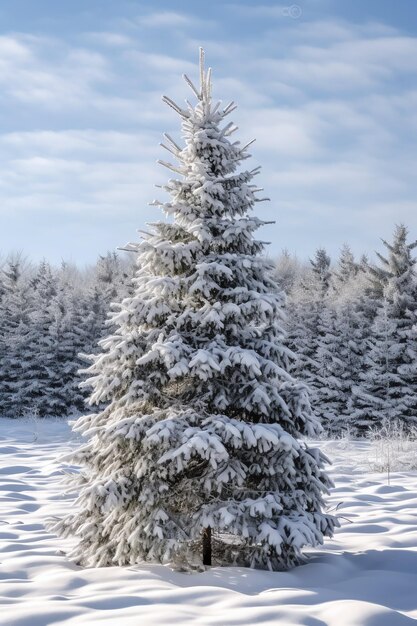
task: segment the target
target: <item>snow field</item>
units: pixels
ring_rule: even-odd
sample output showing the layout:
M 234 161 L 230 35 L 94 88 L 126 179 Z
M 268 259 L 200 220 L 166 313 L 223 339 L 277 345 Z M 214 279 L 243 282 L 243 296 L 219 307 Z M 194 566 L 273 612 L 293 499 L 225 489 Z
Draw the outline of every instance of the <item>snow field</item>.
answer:
M 283 573 L 248 570 L 241 568 L 213 568 L 202 574 L 181 574 L 163 566 L 149 565 L 119 568 L 83 569 L 67 561 L 62 551 L 69 547 L 71 541 L 59 539 L 45 530 L 44 522 L 50 515 L 62 515 L 72 508 L 72 500 L 62 496 L 60 455 L 71 449 L 76 443 L 67 425 L 61 421 L 0 420 L 0 626 L 87 626 L 100 624 L 106 626 L 192 625 L 217 626 L 291 625 L 315 626 L 400 626 L 413 623 L 417 618 L 417 472 L 391 472 L 389 486 L 386 474 L 369 472 L 370 444 L 359 442 L 350 444 L 329 442 L 320 444 L 334 462 L 331 473 L 336 485 L 329 499 L 329 509 L 338 506 L 342 526 L 323 549 L 311 551 L 308 564 Z

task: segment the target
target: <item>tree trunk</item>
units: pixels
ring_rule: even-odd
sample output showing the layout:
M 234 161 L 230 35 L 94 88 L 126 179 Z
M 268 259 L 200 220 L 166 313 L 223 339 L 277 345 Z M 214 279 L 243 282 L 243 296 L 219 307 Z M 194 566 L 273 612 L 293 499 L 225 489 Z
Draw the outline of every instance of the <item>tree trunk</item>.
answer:
M 206 527 L 208 528 L 203 529 L 203 565 L 211 566 L 212 562 L 212 556 L 211 533 L 211 527 Z

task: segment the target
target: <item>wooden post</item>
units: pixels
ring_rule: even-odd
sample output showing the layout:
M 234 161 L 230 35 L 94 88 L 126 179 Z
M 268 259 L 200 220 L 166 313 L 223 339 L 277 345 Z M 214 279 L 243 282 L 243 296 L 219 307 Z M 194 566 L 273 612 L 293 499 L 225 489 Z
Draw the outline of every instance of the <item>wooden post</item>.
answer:
M 203 565 L 211 566 L 212 562 L 212 556 L 211 533 L 211 528 L 210 526 L 203 529 L 203 547 L 202 545 L 203 553 Z

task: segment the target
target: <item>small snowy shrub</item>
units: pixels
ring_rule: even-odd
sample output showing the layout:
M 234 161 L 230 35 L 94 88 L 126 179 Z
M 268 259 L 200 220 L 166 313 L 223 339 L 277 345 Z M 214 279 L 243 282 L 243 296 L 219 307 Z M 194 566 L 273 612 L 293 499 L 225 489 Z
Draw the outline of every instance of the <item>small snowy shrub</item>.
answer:
M 148 561 L 171 563 L 183 568 L 201 567 L 212 537 L 214 562 L 272 569 L 288 569 L 299 561 L 303 546 L 321 544 L 332 533 L 336 518 L 324 512 L 323 495 L 330 485 L 321 452 L 299 440 L 304 436 L 317 436 L 320 428 L 311 411 L 306 388 L 288 374 L 292 354 L 285 346 L 281 328 L 283 297 L 273 279 L 273 266 L 261 253 L 265 245 L 253 235 L 265 223 L 251 214 L 260 189 L 252 182 L 259 169 L 238 171 L 239 164 L 250 156 L 238 141 L 228 139 L 237 127 L 224 121 L 236 106 L 211 102 L 211 71 L 205 72 L 201 56 L 199 90 L 185 77 L 198 102 L 184 109 L 164 98 L 181 118 L 185 147 L 166 135 L 167 147 L 178 164 L 163 163 L 176 174 L 163 187 L 170 197 L 167 202 L 155 201 L 172 220 L 153 223 L 141 243 L 130 246 L 137 253 L 138 268 L 133 296 L 123 300 L 112 319 L 114 333 L 101 342 L 101 353 L 92 358 L 88 383 L 93 389 L 90 405 L 107 405 L 103 411 L 80 418 L 75 427 L 87 440 L 73 457 L 83 468 L 75 483 L 80 492 L 76 510 L 56 525 L 58 532 L 79 538 L 72 556 L 82 563 L 95 566 L 122 565 Z
M 417 428 L 410 427 L 406 427 L 403 422 L 396 420 L 385 419 L 382 423 L 380 427 L 372 429 L 369 434 L 371 444 L 369 458 L 369 465 L 372 471 L 381 472 L 386 472 L 389 480 L 390 473 L 396 471 L 408 471 L 417 469 Z

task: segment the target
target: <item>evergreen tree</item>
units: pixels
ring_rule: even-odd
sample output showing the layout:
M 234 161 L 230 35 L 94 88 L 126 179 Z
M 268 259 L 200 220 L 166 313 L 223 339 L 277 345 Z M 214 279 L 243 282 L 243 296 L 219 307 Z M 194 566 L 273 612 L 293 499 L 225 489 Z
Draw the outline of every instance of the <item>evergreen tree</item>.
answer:
M 348 428 L 350 415 L 352 410 L 352 391 L 359 382 L 365 366 L 365 356 L 369 339 L 369 326 L 363 314 L 360 298 L 355 299 L 351 293 L 349 299 L 342 298 L 334 300 L 327 310 L 329 317 L 329 322 L 318 350 L 319 373 L 323 382 L 316 395 L 317 412 L 326 431 L 333 436 L 339 436 Z
M 361 265 L 356 263 L 354 256 L 350 248 L 347 244 L 344 244 L 341 250 L 337 267 L 333 273 L 333 281 L 336 291 L 352 281 L 358 273 L 360 271 Z
M 88 338 L 82 352 L 97 352 L 99 340 L 108 334 L 111 314 L 112 303 L 121 301 L 125 297 L 132 294 L 133 269 L 129 264 L 123 263 L 117 253 L 108 253 L 104 256 L 100 256 L 96 266 L 92 283 L 88 288 L 85 295 L 85 304 L 87 308 L 87 315 L 85 319 L 85 330 Z
M 312 377 L 313 400 L 316 414 L 327 431 L 334 431 L 334 427 L 341 413 L 343 406 L 343 401 L 341 385 L 341 377 L 344 367 L 341 353 L 340 336 L 336 310 L 327 303 L 320 310 L 317 326 L 317 344 Z
M 332 531 L 336 519 L 323 512 L 322 497 L 330 483 L 323 469 L 324 458 L 319 451 L 300 441 L 300 436 L 317 434 L 319 426 L 311 414 L 305 387 L 288 374 L 289 352 L 282 343 L 282 297 L 272 279 L 272 265 L 260 254 L 264 245 L 252 235 L 263 222 L 250 215 L 258 189 L 252 182 L 259 169 L 237 172 L 238 163 L 249 156 L 239 143 L 228 140 L 235 127 L 232 123 L 220 126 L 235 105 L 212 105 L 210 70 L 206 73 L 201 58 L 199 90 L 186 78 L 199 102 L 184 110 L 164 96 L 164 100 L 181 116 L 186 145 L 183 149 L 167 135 L 168 149 L 177 157 L 178 165 L 164 164 L 181 177 L 172 179 L 164 187 L 171 197 L 169 202 L 156 202 L 174 221 L 155 222 L 139 246 L 135 295 L 124 300 L 111 319 L 117 331 L 101 342 L 102 351 L 90 366 L 91 404 L 107 402 L 108 406 L 98 414 L 81 417 L 75 428 L 87 436 L 87 442 L 73 458 L 85 468 L 75 480 L 81 488 L 77 510 L 56 524 L 57 531 L 80 537 L 73 554 L 80 561 L 97 566 L 133 563 L 144 560 L 176 563 L 184 567 L 198 566 L 209 563 L 212 546 L 216 562 L 274 569 L 288 568 L 298 562 L 303 545 L 319 545 Z
M 363 287 L 363 271 L 360 265 L 356 263 L 349 246 L 345 244 L 342 248 L 339 259 L 322 302 L 317 326 L 318 343 L 315 364 L 315 378 L 313 385 L 315 390 L 314 403 L 316 413 L 327 432 L 333 436 L 337 436 L 343 433 L 350 412 L 352 389 L 358 382 L 363 365 L 368 330 L 362 307 Z M 328 260 L 323 266 L 329 268 Z
M 299 280 L 295 283 L 294 288 L 288 297 L 287 305 L 286 330 L 286 344 L 297 357 L 290 364 L 291 374 L 305 382 L 311 389 L 314 379 L 318 342 L 318 330 L 319 310 L 322 305 L 321 296 L 322 284 L 317 280 L 317 276 L 310 269 L 301 275 Z
M 17 256 L 8 260 L 2 273 L 2 293 L 0 315 L 0 415 L 8 417 L 20 417 L 24 412 L 22 397 L 24 392 L 25 382 L 23 374 L 24 368 L 24 354 L 29 328 L 30 296 L 24 264 L 20 256 Z
M 44 260 L 39 266 L 37 271 L 30 284 L 32 290 L 29 317 L 28 331 L 22 348 L 20 357 L 22 370 L 21 375 L 21 392 L 19 396 L 19 403 L 24 414 L 35 413 L 40 416 L 61 414 L 56 405 L 55 390 L 52 381 L 54 377 L 52 360 L 54 349 L 54 343 L 50 331 L 53 320 L 52 311 L 52 304 L 57 292 L 57 281 L 51 266 Z
M 315 258 L 310 260 L 313 272 L 315 275 L 321 286 L 321 290 L 324 295 L 326 294 L 329 288 L 331 276 L 330 268 L 331 260 L 324 248 L 320 248 L 316 251 Z
M 54 415 L 69 415 L 75 411 L 81 411 L 85 405 L 85 394 L 80 387 L 81 380 L 80 370 L 85 364 L 81 357 L 81 353 L 85 351 L 88 340 L 85 324 L 86 310 L 82 295 L 78 293 L 73 286 L 61 278 L 58 284 L 57 292 L 51 303 L 50 309 L 51 321 L 49 332 L 52 341 L 49 357 L 50 387 L 50 393 L 45 399 L 49 403 L 48 413 Z
M 383 299 L 379 305 L 372 329 L 371 346 L 366 358 L 367 368 L 361 378 L 361 382 L 354 390 L 353 404 L 354 408 L 351 417 L 352 426 L 360 433 L 374 426 L 379 426 L 386 418 L 400 420 L 407 426 L 417 423 L 417 337 L 414 329 L 417 319 L 417 290 L 415 260 L 412 256 L 412 250 L 417 246 L 417 242 L 407 243 L 407 228 L 401 225 L 396 228 L 392 244 L 382 241 L 389 252 L 387 257 L 377 254 L 382 264 L 372 268 L 372 284 L 375 292 L 382 291 Z
M 333 332 L 329 326 L 331 315 L 327 309 L 329 292 L 331 282 L 330 259 L 325 250 L 321 248 L 316 251 L 314 259 L 310 260 L 311 269 L 303 274 L 289 299 L 288 307 L 287 344 L 296 355 L 296 360 L 290 365 L 292 374 L 307 384 L 310 390 L 313 407 L 316 415 L 321 419 L 321 401 L 320 394 L 323 384 L 323 377 L 327 375 L 327 363 L 328 359 L 327 350 L 324 345 L 319 349 L 325 334 Z
M 274 277 L 280 289 L 286 294 L 291 293 L 294 288 L 294 286 L 300 275 L 301 271 L 301 267 L 299 262 L 295 255 L 291 255 L 285 248 L 276 261 L 275 266 Z

